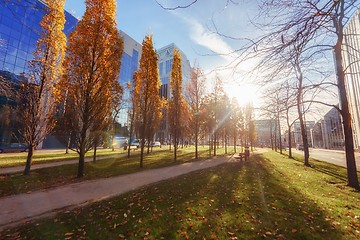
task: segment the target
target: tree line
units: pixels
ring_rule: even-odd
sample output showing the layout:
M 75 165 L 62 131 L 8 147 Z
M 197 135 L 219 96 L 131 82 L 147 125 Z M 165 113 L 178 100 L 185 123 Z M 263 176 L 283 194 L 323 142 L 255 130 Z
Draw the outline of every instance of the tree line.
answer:
M 85 169 L 85 153 L 94 148 L 94 156 L 96 156 L 96 148 L 102 141 L 103 132 L 109 131 L 113 128 L 123 100 L 124 87 L 118 81 L 124 44 L 117 29 L 115 0 L 85 0 L 86 9 L 83 17 L 67 40 L 63 31 L 65 22 L 64 9 L 65 0 L 47 1 L 46 13 L 40 23 L 41 31 L 34 57 L 29 63 L 29 71 L 22 76 L 24 80 L 20 87 L 19 108 L 24 126 L 23 131 L 24 140 L 28 146 L 28 152 L 24 175 L 29 175 L 34 151 L 45 138 L 55 132 L 66 147 L 77 152 L 79 156 L 77 177 L 83 177 Z M 209 143 L 209 153 L 214 156 L 221 140 L 227 150 L 229 139 L 233 139 L 235 150 L 237 140 L 242 139 L 247 144 L 252 144 L 255 134 L 250 134 L 253 114 L 250 107 L 244 112 L 235 99 L 230 100 L 225 94 L 220 77 L 216 77 L 214 88 L 210 94 L 205 94 L 205 75 L 199 66 L 192 67 L 190 79 L 183 92 L 183 76 L 181 66 L 181 55 L 178 49 L 174 50 L 170 80 L 171 98 L 165 99 L 160 97 L 159 90 L 161 84 L 158 66 L 158 57 L 153 45 L 152 36 L 148 35 L 143 39 L 139 70 L 135 71 L 132 81 L 126 84 L 130 92 L 131 107 L 129 111 L 130 133 L 130 142 L 136 137 L 140 139 L 140 166 L 142 168 L 146 146 L 148 153 L 155 134 L 158 130 L 163 118 L 168 124 L 174 151 L 174 161 L 176 161 L 178 146 L 186 142 L 195 144 L 195 158 L 198 159 L 198 148 L 200 141 Z M 7 87 L 6 82 L 1 79 L 1 84 Z M 130 156 L 130 147 L 127 154 Z

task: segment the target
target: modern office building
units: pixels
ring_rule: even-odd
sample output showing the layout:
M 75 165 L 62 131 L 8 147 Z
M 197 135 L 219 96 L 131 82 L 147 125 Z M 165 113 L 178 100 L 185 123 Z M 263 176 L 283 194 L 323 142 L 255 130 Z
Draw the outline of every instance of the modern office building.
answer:
M 308 142 L 309 147 L 312 147 L 313 145 L 312 130 L 315 124 L 315 121 L 304 121 Z M 297 144 L 301 144 L 303 143 L 302 139 L 300 123 L 299 121 L 296 121 L 293 125 L 294 139 L 294 143 Z
M 164 99 L 169 99 L 171 96 L 170 81 L 170 77 L 172 66 L 173 59 L 174 55 L 174 49 L 178 49 L 181 55 L 182 65 L 183 91 L 185 90 L 185 86 L 190 79 L 190 74 L 191 68 L 190 63 L 185 54 L 173 43 L 157 50 L 158 58 L 159 58 L 158 63 L 159 73 L 162 84 L 160 88 L 160 96 L 166 98 Z M 168 142 L 170 139 L 168 128 L 166 111 L 161 122 L 159 132 L 155 135 L 156 140 L 163 142 Z
M 41 1 L 36 0 L 32 1 L 24 0 L 9 0 L 5 1 L 0 1 L 0 76 L 13 86 L 16 89 L 19 85 L 22 73 L 28 72 L 28 61 L 33 60 L 33 52 L 36 50 L 37 42 L 41 28 L 39 24 L 46 11 L 46 5 Z M 14 96 L 6 95 L 2 95 L 0 98 L 0 143 L 18 142 L 23 140 L 20 133 L 21 123 L 15 110 L 17 105 L 17 101 Z M 64 32 L 68 35 L 72 32 L 77 23 L 77 19 L 65 11 L 66 22 Z
M 339 113 L 336 108 L 331 108 L 324 116 L 324 117 L 315 124 L 313 130 L 313 141 L 314 147 L 319 148 L 329 149 L 342 150 L 344 147 L 344 136 L 343 132 L 342 119 Z
M 120 78 L 119 80 L 122 86 L 124 86 L 124 97 L 123 95 L 124 102 L 119 114 L 117 121 L 123 127 L 128 125 L 128 116 L 130 96 L 130 91 L 126 87 L 127 82 L 132 82 L 134 72 L 138 69 L 142 50 L 142 45 L 136 41 L 128 35 L 122 31 L 119 32 L 123 40 L 124 44 L 124 49 L 121 62 L 120 74 Z
M 360 55 L 360 9 L 358 9 L 353 16 L 348 24 L 344 30 L 343 60 L 345 72 L 345 81 L 350 111 L 352 119 L 352 123 L 354 143 L 354 148 L 358 150 L 360 149 L 360 61 L 359 63 Z
M 275 120 L 267 119 L 264 119 L 260 120 L 255 120 L 256 138 L 255 145 L 259 147 L 271 147 L 274 142 L 274 137 L 279 135 L 278 132 L 278 125 L 277 125 Z
M 11 82 L 15 85 L 19 85 L 21 78 L 21 74 L 28 72 L 28 61 L 33 60 L 33 53 L 36 49 L 37 42 L 41 28 L 39 24 L 46 11 L 46 6 L 42 0 L 8 0 L 6 1 L 0 1 L 0 76 Z M 16 99 L 12 99 L 8 96 L 0 96 L 0 143 L 6 143 L 22 141 L 21 131 L 21 125 L 17 119 L 15 110 L 17 104 Z M 120 76 L 119 81 L 124 87 L 127 82 L 132 80 L 132 76 L 134 72 L 138 67 L 139 58 L 141 55 L 141 45 L 130 37 L 125 32 L 119 31 L 124 41 L 124 50 L 121 62 Z M 65 11 L 66 22 L 64 31 L 68 37 L 74 29 L 79 21 L 69 13 Z M 125 103 L 118 117 L 118 121 L 122 126 L 126 126 L 127 120 L 127 104 Z M 54 147 L 54 138 L 52 137 L 44 141 L 44 147 Z M 125 91 L 125 98 L 129 97 L 129 91 Z

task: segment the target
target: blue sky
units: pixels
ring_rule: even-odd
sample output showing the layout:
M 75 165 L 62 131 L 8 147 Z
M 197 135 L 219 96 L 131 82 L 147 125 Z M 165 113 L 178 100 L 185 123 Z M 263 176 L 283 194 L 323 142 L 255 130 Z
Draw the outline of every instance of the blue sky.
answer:
M 189 8 L 172 11 L 164 10 L 157 4 L 155 0 L 117 0 L 117 19 L 118 27 L 138 42 L 141 43 L 146 34 L 153 34 L 155 48 L 160 48 L 174 42 L 187 56 L 192 66 L 195 60 L 205 71 L 210 74 L 208 78 L 212 78 L 213 70 L 221 66 L 229 64 L 237 55 L 233 54 L 222 56 L 216 54 L 224 54 L 235 51 L 239 47 L 239 42 L 225 39 L 214 33 L 214 22 L 219 31 L 227 35 L 237 37 L 252 36 L 253 30 L 249 21 L 256 11 L 256 1 L 252 0 L 238 0 L 239 4 L 226 6 L 226 0 L 200 0 Z M 80 19 L 85 10 L 85 5 L 83 0 L 66 0 L 65 9 Z M 255 94 L 249 94 L 249 87 L 245 87 L 246 80 L 240 80 L 236 79 L 228 73 L 224 72 L 217 73 L 223 75 L 226 82 L 231 82 L 237 85 L 240 81 L 243 89 L 247 88 L 243 95 L 248 94 L 247 98 L 251 97 Z M 192 0 L 157 0 L 168 7 L 177 2 L 186 4 Z M 238 94 L 239 88 L 226 84 L 225 88 L 227 88 L 230 95 Z M 240 66 L 239 69 L 247 68 Z

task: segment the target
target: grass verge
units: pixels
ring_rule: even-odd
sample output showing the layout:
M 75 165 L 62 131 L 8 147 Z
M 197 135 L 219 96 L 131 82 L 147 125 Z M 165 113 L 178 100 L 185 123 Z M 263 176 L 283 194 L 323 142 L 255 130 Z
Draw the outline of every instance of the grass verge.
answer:
M 71 160 L 78 159 L 78 153 L 71 151 L 67 154 L 62 150 L 56 150 L 52 151 L 50 150 L 45 152 L 41 151 L 35 151 L 33 158 L 33 164 L 38 164 L 50 162 L 61 161 Z M 0 168 L 12 167 L 19 166 L 24 166 L 26 162 L 27 152 L 20 153 L 0 154 Z M 122 154 L 125 152 L 121 149 L 116 149 L 113 151 L 110 149 L 97 149 L 97 156 L 108 156 Z M 93 157 L 93 151 L 89 151 L 86 155 L 86 157 Z
M 238 162 L 226 164 L 210 169 L 194 172 L 104 201 L 57 215 L 55 217 L 26 224 L 20 227 L 0 232 L 1 239 L 264 239 L 360 239 L 360 193 L 345 186 L 346 182 L 337 176 L 330 175 L 305 166 L 300 162 L 272 152 L 259 155 L 255 155 L 245 163 Z M 342 167 L 332 169 L 338 174 L 342 175 Z
M 166 148 L 158 148 L 148 155 L 145 155 L 143 168 L 139 169 L 139 154 L 136 152 L 132 152 L 132 155 L 129 159 L 125 154 L 113 156 L 109 156 L 109 158 L 99 161 L 85 163 L 85 175 L 82 179 L 76 178 L 78 165 L 76 164 L 58 166 L 33 170 L 29 176 L 23 176 L 22 173 L 18 173 L 5 175 L 0 175 L 0 197 L 14 194 L 25 193 L 42 189 L 65 185 L 76 182 L 82 181 L 116 176 L 144 170 L 169 166 L 195 160 L 194 159 L 194 147 L 190 147 L 186 148 L 180 148 L 177 155 L 178 160 L 174 163 L 173 156 L 173 152 Z M 209 158 L 207 147 L 199 147 L 199 160 Z M 218 148 L 218 156 L 224 155 L 224 148 Z

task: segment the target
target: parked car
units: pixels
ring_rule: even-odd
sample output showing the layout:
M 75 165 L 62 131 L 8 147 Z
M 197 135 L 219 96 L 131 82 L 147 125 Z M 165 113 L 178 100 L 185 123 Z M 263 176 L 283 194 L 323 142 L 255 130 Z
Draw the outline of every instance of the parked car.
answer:
M 113 145 L 115 147 L 123 148 L 126 149 L 128 144 L 128 142 L 126 138 L 124 137 L 115 137 Z
M 152 142 L 151 146 L 154 147 L 161 147 L 161 143 L 158 141 L 154 141 L 156 142 Z
M 138 148 L 140 147 L 140 139 L 135 139 L 135 140 L 131 142 L 130 146 L 134 146 Z
M 8 144 L 4 144 L 0 145 L 0 153 L 13 152 L 23 152 L 27 151 L 28 147 L 26 144 L 20 143 L 12 143 Z
M 304 149 L 303 144 L 297 144 L 296 147 L 297 150 L 302 150 L 303 152 Z

